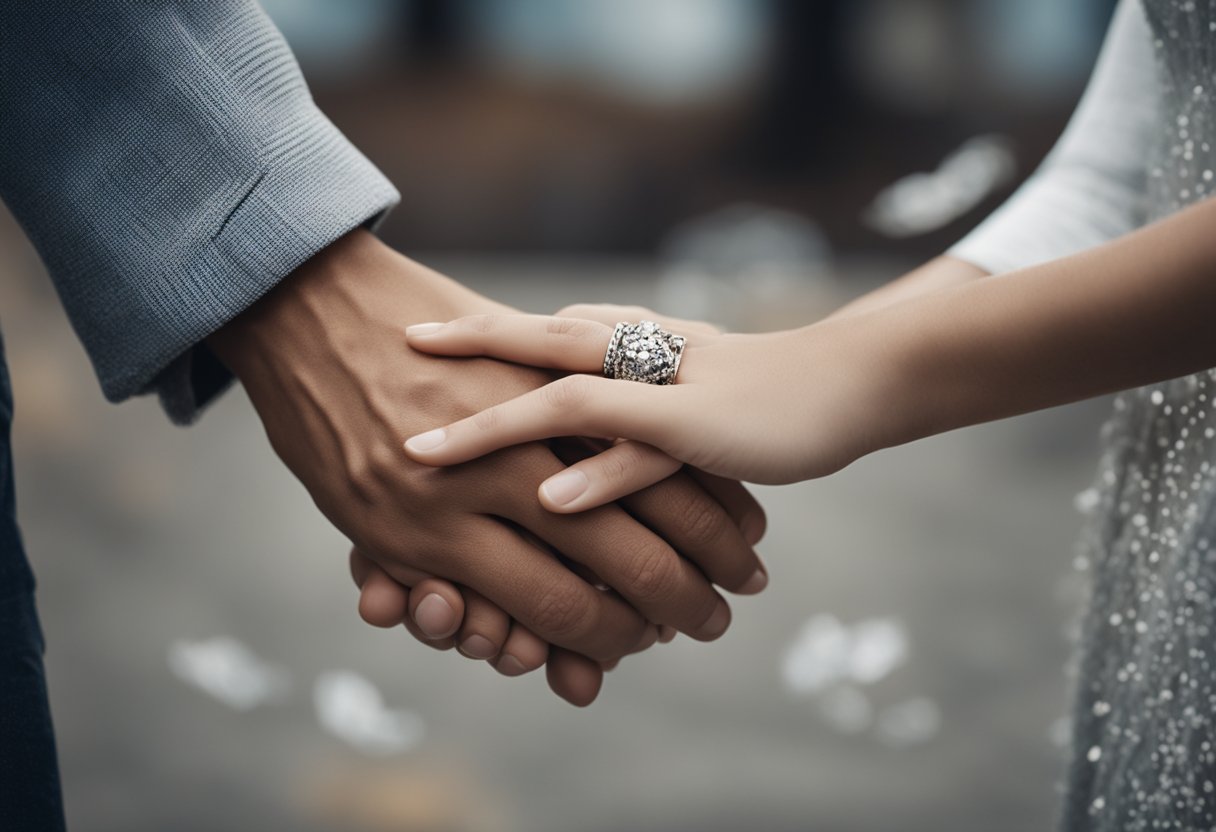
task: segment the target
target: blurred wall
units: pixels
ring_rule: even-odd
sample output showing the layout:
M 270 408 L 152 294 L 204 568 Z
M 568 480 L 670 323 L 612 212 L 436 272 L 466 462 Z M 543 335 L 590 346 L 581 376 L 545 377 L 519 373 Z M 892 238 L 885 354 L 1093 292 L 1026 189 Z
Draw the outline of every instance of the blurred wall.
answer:
M 321 105 L 397 182 L 405 199 L 384 230 L 391 242 L 406 249 L 653 251 L 672 224 L 732 202 L 757 202 L 795 211 L 823 225 L 834 245 L 845 251 L 895 251 L 911 256 L 930 255 L 948 244 L 1007 193 L 1012 183 L 938 232 L 895 242 L 873 233 L 858 218 L 881 188 L 905 174 L 933 169 L 948 152 L 976 133 L 1009 136 L 1021 174 L 1028 173 L 1051 145 L 1075 102 L 1097 49 L 1114 0 L 670 0 L 356 0 L 271 0 L 266 4 L 297 49 Z

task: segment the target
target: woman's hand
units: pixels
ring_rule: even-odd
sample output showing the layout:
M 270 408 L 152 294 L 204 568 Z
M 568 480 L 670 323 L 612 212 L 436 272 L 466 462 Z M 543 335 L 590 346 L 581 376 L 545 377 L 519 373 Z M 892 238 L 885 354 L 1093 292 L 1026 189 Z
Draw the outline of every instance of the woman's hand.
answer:
M 890 369 L 871 359 L 854 319 L 825 322 L 799 330 L 757 335 L 725 335 L 672 325 L 672 331 L 688 339 L 676 384 L 662 387 L 580 374 L 600 372 L 613 328 L 599 321 L 528 315 L 477 315 L 442 324 L 423 324 L 406 330 L 412 348 L 440 356 L 483 356 L 577 373 L 450 425 L 410 438 L 405 447 L 412 459 L 431 465 L 453 465 L 517 443 L 561 436 L 593 436 L 627 440 L 546 480 L 539 489 L 542 502 L 553 511 L 579 511 L 605 503 L 665 478 L 685 463 L 718 476 L 763 483 L 786 483 L 830 474 L 884 443 L 876 417 Z
M 622 503 L 572 517 L 546 513 L 533 496 L 540 483 L 565 467 L 552 448 L 538 443 L 511 449 L 455 470 L 438 471 L 402 458 L 401 440 L 434 424 L 451 421 L 544 383 L 551 376 L 536 370 L 490 361 L 447 362 L 402 348 L 399 322 L 425 314 L 431 318 L 507 310 L 410 261 L 360 231 L 337 242 L 212 337 L 207 344 L 241 379 L 276 451 L 308 489 L 320 509 L 363 552 L 403 585 L 415 571 L 444 578 L 493 602 L 500 634 L 507 615 L 547 641 L 603 662 L 616 659 L 657 638 L 656 624 L 672 625 L 703 641 L 719 637 L 729 626 L 730 608 L 710 582 L 729 590 L 753 589 L 764 571 L 728 508 L 691 477 L 674 477 Z M 582 569 L 617 592 L 600 592 L 578 570 Z
M 618 662 L 597 662 L 573 652 L 549 644 L 478 593 L 416 570 L 399 573 L 400 581 L 391 577 L 380 566 L 355 548 L 350 553 L 351 574 L 360 592 L 358 611 L 365 622 L 384 629 L 401 625 L 418 641 L 439 651 L 457 650 L 469 659 L 483 660 L 503 676 L 520 676 L 545 666 L 550 690 L 574 705 L 584 707 L 597 699 L 605 672 L 613 669 Z M 762 538 L 767 524 L 763 509 L 740 483 L 689 470 L 688 474 L 719 502 L 754 546 Z M 683 332 L 714 336 L 720 332 L 710 324 L 661 317 L 647 309 L 600 304 L 570 306 L 558 311 L 556 315 L 610 322 L 625 318 L 647 318 Z M 584 458 L 589 451 L 584 442 L 553 446 L 557 455 L 568 460 Z M 669 643 L 678 635 L 672 626 L 658 626 L 658 642 Z M 756 591 L 762 587 L 755 584 L 746 589 Z

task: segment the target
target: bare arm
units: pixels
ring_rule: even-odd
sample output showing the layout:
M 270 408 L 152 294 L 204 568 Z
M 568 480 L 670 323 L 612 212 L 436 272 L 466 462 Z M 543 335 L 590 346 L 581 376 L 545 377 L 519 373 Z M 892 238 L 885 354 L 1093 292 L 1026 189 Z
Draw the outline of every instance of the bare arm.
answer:
M 832 318 L 798 330 L 765 334 L 689 337 L 677 385 L 661 387 L 573 375 L 496 408 L 492 418 L 469 418 L 406 445 L 412 457 L 428 464 L 454 464 L 517 442 L 570 434 L 606 434 L 638 440 L 682 461 L 724 476 L 777 484 L 827 475 L 871 452 L 956 428 L 1189 374 L 1216 364 L 1216 234 L 1216 201 L 1208 201 L 1094 250 L 1009 274 L 949 286 L 864 312 Z M 451 324 L 411 335 L 411 346 L 434 353 L 485 356 L 595 373 L 611 331 L 600 323 L 495 317 Z M 604 476 L 590 460 L 579 465 L 587 478 Z
M 1150 35 L 1139 2 L 1124 0 L 1116 11 L 1102 53 L 1084 95 L 1066 129 L 1042 165 L 1014 196 L 950 251 L 897 280 L 843 307 L 836 316 L 872 310 L 934 290 L 963 284 L 975 278 L 1046 262 L 1101 244 L 1129 232 L 1142 225 L 1148 149 L 1156 121 L 1153 86 L 1156 82 Z
M 829 319 L 849 316 L 874 311 L 937 290 L 959 286 L 989 274 L 985 270 L 975 265 L 948 255 L 943 255 L 891 282 L 850 302 L 832 314 Z
M 681 598 L 669 611 L 688 618 L 690 634 L 706 639 L 718 637 L 729 622 L 729 608 L 708 583 L 716 579 L 741 590 L 759 569 L 759 562 L 728 509 L 688 475 L 675 477 L 628 505 L 559 525 L 536 508 L 527 482 L 562 468 L 560 459 L 546 446 L 523 447 L 454 476 L 424 470 L 401 457 L 400 440 L 411 432 L 475 410 L 543 383 L 544 374 L 495 362 L 465 362 L 455 368 L 405 348 L 400 328 L 418 317 L 508 310 L 391 251 L 368 233 L 359 230 L 330 246 L 208 341 L 211 348 L 242 381 L 278 454 L 307 488 L 322 511 L 389 577 L 408 586 L 429 575 L 447 578 L 465 588 L 465 625 L 459 636 L 480 635 L 495 644 L 510 643 L 502 610 L 543 640 L 609 662 L 654 639 L 649 620 L 668 625 L 668 599 Z M 622 584 L 623 595 L 604 593 L 552 557 L 552 549 L 585 566 L 607 585 Z M 626 572 L 636 567 L 645 615 L 629 605 Z M 470 596 L 478 609 L 498 612 L 489 631 L 470 621 Z
M 893 374 L 904 379 L 899 397 L 909 418 L 890 435 L 891 444 L 955 428 L 1176 377 L 1216 365 L 1216 233 L 1216 202 L 1208 201 L 1097 249 L 1039 266 L 925 296 L 874 315 L 864 327 L 883 330 Z

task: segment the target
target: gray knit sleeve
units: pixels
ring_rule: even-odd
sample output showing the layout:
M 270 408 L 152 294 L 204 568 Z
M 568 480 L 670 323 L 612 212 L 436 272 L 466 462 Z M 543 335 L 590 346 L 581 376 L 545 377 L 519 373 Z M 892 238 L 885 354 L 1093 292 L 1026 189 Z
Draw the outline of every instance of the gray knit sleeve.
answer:
M 336 129 L 315 106 L 287 43 L 253 0 L 210 0 L 206 3 L 132 0 L 40 0 L 10 4 L 0 16 L 0 193 L 39 251 L 110 401 L 156 391 L 173 421 L 188 423 L 231 379 L 200 342 L 243 310 L 315 253 L 354 228 L 374 222 L 399 199 L 394 187 Z
M 998 274 L 1056 259 L 1107 241 L 1137 228 L 1145 221 L 1148 160 L 1156 124 L 1157 73 L 1151 34 L 1140 0 L 1120 0 L 1092 79 L 1067 129 L 1044 163 L 1013 197 L 948 253 Z

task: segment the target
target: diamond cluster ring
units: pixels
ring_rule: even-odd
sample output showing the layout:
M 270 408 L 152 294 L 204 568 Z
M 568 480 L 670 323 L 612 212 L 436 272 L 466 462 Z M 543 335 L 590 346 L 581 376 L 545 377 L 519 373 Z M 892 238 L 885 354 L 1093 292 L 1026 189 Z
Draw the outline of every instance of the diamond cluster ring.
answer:
M 684 337 L 667 332 L 653 321 L 643 321 L 636 324 L 623 322 L 616 325 L 605 355 L 603 373 L 606 378 L 633 381 L 657 385 L 674 384 L 686 342 Z

